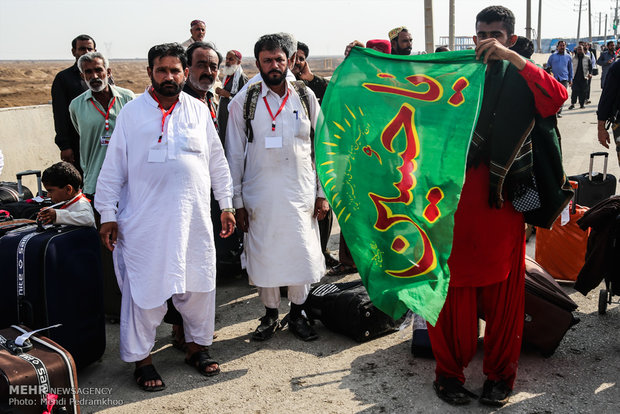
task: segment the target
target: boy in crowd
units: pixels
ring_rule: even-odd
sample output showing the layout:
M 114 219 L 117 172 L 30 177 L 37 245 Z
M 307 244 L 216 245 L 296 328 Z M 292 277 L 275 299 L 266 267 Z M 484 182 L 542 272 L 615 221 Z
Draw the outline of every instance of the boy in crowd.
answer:
M 72 164 L 63 161 L 55 164 L 45 170 L 42 175 L 42 182 L 49 196 L 54 204 L 65 202 L 59 209 L 49 207 L 40 211 L 37 217 L 43 224 L 64 224 L 80 226 L 95 226 L 95 221 L 93 211 L 89 200 L 85 197 L 81 191 L 82 180 L 79 172 Z

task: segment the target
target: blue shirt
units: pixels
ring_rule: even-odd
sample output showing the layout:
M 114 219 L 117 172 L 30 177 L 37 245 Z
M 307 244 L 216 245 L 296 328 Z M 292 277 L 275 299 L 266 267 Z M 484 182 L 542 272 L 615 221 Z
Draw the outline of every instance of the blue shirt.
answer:
M 551 67 L 551 70 L 556 80 L 561 81 L 570 81 L 572 78 L 573 69 L 572 66 L 572 56 L 568 53 L 560 54 L 556 52 L 550 56 L 548 60 L 547 65 Z

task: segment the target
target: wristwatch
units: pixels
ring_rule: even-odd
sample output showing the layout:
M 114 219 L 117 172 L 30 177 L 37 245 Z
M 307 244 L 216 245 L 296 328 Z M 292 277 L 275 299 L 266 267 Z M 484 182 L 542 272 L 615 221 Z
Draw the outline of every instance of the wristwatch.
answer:
M 225 208 L 221 209 L 221 212 L 229 212 L 233 214 L 233 216 L 236 212 L 235 208 Z

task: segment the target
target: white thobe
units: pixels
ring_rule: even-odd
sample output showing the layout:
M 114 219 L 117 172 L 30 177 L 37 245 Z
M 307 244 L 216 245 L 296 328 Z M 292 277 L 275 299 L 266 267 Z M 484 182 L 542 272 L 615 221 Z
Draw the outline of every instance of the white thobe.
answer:
M 229 116 L 226 140 L 226 149 L 234 185 L 234 208 L 245 207 L 249 218 L 249 230 L 245 237 L 244 247 L 247 261 L 247 270 L 252 284 L 262 287 L 302 285 L 318 282 L 325 272 L 324 258 L 321 251 L 317 219 L 313 217 L 316 197 L 324 195 L 316 176 L 311 154 L 312 150 L 310 136 L 311 124 L 315 126 L 319 107 L 313 92 L 308 89 L 310 118 L 306 115 L 299 96 L 287 82 L 289 98 L 275 121 L 275 131 L 272 131 L 272 119 L 262 98 L 266 98 L 273 114 L 277 112 L 284 99 L 263 84 L 252 123 L 254 135 L 252 143 L 247 142 L 246 122 L 243 117 L 243 107 L 247 91 L 239 92 L 229 105 Z M 272 144 L 276 148 L 266 148 L 266 143 Z M 277 147 L 280 139 L 271 137 L 281 137 L 281 146 Z
M 114 255 L 119 285 L 130 282 L 133 301 L 144 310 L 158 307 L 174 294 L 189 292 L 209 292 L 215 288 L 215 251 L 210 211 L 210 188 L 222 208 L 232 207 L 232 182 L 222 147 L 207 107 L 201 102 L 185 93 L 181 93 L 175 108 L 166 119 L 162 133 L 162 112 L 149 93 L 145 92 L 141 96 L 125 105 L 117 117 L 116 124 L 97 183 L 96 209 L 101 213 L 101 222 L 118 221 L 118 235 Z M 163 154 L 163 162 L 152 162 Z

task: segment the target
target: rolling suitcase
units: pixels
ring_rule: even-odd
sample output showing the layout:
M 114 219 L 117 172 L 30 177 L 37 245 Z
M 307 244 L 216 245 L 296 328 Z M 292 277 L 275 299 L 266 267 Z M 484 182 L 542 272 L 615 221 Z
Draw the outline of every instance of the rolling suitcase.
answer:
M 543 356 L 548 357 L 553 354 L 570 327 L 580 321 L 573 317 L 572 312 L 577 309 L 577 304 L 566 294 L 552 276 L 548 273 L 534 260 L 526 256 L 525 261 L 525 293 L 524 297 L 525 309 L 523 335 L 523 345 L 533 347 L 540 351 Z M 422 325 L 423 319 L 417 315 L 418 321 L 414 316 L 412 346 L 412 353 L 417 357 L 433 358 L 432 350 L 426 326 Z
M 535 252 L 535 259 L 544 269 L 556 279 L 561 280 L 575 281 L 581 268 L 584 267 L 589 231 L 582 230 L 577 223 L 577 220 L 581 218 L 588 209 L 572 202 L 569 212 L 569 222 L 563 226 L 561 224 L 562 216 L 558 217 L 550 230 L 538 227 L 536 231 Z
M 3 287 L 0 291 L 0 329 L 15 324 L 22 324 L 36 329 L 60 323 L 59 327 L 44 334 L 68 350 L 73 356 L 79 369 L 99 359 L 105 350 L 105 325 L 102 294 L 103 288 L 99 235 L 94 227 L 55 226 L 39 231 L 36 226 L 27 226 L 8 233 L 0 238 L 0 283 Z
M 576 203 L 582 206 L 591 207 L 600 201 L 614 195 L 616 191 L 616 178 L 612 175 L 607 173 L 608 153 L 604 152 L 596 152 L 590 154 L 589 172 L 569 177 L 569 180 L 578 182 L 578 188 L 576 192 L 575 199 Z M 593 168 L 594 158 L 598 156 L 604 156 L 604 163 L 602 175 L 598 173 L 593 173 Z
M 35 220 L 38 213 L 43 207 L 47 207 L 53 204 L 51 200 L 42 198 L 43 195 L 41 179 L 41 172 L 38 170 L 29 170 L 17 173 L 17 181 L 15 191 L 15 197 L 9 201 L 7 201 L 2 205 L 2 209 L 9 211 L 12 217 L 16 219 L 26 219 Z M 29 175 L 36 175 L 38 189 L 37 198 L 32 198 L 32 193 L 26 187 L 22 185 L 22 178 Z
M 0 184 L 0 206 L 9 203 L 16 202 L 20 200 L 17 183 L 15 182 L 6 182 L 2 181 Z M 32 198 L 33 196 L 32 192 L 28 188 L 24 186 L 22 192 L 23 190 L 23 197 L 28 198 Z
M 38 193 L 39 196 L 43 195 L 41 183 L 41 170 L 28 170 L 16 174 L 17 182 L 0 182 L 0 205 L 15 202 L 22 201 L 26 199 L 30 199 L 34 196 L 27 187 L 22 185 L 22 177 L 30 175 L 36 175 L 37 179 Z
M 72 355 L 62 347 L 46 337 L 36 335 L 32 335 L 23 342 L 17 338 L 32 332 L 24 327 L 14 325 L 9 328 L 0 330 L 0 412 L 11 412 L 23 414 L 40 414 L 44 412 L 80 414 L 76 368 Z
M 531 258 L 526 257 L 525 292 L 525 319 L 523 335 L 523 342 L 536 348 L 546 357 L 551 356 L 556 350 L 569 328 L 579 321 L 573 317 L 572 312 L 577 308 L 577 304 L 567 295 L 549 273 Z

